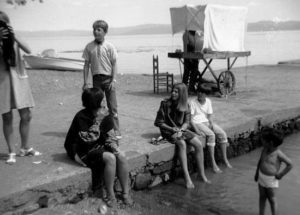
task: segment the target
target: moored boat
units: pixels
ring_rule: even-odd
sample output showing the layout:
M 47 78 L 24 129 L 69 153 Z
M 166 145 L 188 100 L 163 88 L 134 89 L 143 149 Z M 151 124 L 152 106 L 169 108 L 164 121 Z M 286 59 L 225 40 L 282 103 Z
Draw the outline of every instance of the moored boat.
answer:
M 47 69 L 51 70 L 70 71 L 82 71 L 83 69 L 84 61 L 82 60 L 66 58 L 56 57 L 46 57 L 31 55 L 24 55 L 24 58 L 29 68 L 34 69 Z

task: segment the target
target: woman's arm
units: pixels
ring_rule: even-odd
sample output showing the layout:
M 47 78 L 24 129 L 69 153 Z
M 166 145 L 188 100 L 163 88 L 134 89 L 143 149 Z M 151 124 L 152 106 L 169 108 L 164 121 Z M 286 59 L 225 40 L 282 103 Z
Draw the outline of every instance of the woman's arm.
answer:
M 25 53 L 30 54 L 31 54 L 31 50 L 27 44 L 18 37 L 15 35 L 15 41 L 18 45 Z
M 174 132 L 179 131 L 179 129 L 169 125 L 166 122 L 167 108 L 165 102 L 166 101 L 162 101 L 160 105 L 159 110 L 157 112 L 156 118 L 154 124 L 156 126 L 162 129 L 168 130 Z

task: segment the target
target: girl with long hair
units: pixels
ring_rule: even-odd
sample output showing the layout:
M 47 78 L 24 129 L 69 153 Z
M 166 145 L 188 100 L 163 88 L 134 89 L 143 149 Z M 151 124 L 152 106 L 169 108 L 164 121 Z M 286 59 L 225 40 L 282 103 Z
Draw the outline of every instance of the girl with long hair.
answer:
M 204 162 L 203 145 L 198 136 L 193 132 L 189 130 L 190 126 L 191 116 L 190 109 L 188 103 L 188 92 L 185 84 L 182 83 L 174 84 L 171 94 L 170 98 L 162 101 L 155 120 L 155 126 L 159 127 L 162 137 L 166 139 L 173 144 L 175 144 L 178 149 L 178 154 L 180 162 L 183 172 L 185 183 L 186 188 L 194 188 L 194 185 L 192 181 L 188 170 L 187 159 L 187 145 L 194 147 L 195 151 L 194 152 L 199 175 L 205 183 L 210 183 L 205 174 L 204 167 Z

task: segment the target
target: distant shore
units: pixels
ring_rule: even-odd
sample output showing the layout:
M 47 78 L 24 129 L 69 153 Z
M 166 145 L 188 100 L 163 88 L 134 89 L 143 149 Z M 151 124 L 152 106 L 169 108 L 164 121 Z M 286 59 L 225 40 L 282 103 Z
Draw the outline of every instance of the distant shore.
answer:
M 109 30 L 108 35 L 128 35 L 151 34 L 172 34 L 171 25 L 169 24 L 143 24 L 145 25 L 132 26 L 116 28 L 112 27 Z M 249 23 L 248 24 L 247 32 L 252 32 L 275 31 L 296 31 L 300 30 L 300 21 L 288 21 L 284 22 L 264 21 L 259 21 L 261 22 Z M 47 30 L 35 31 L 17 31 L 20 35 L 25 36 L 56 36 L 87 36 L 91 35 L 91 30 L 75 30 L 67 29 L 65 30 L 51 31 Z

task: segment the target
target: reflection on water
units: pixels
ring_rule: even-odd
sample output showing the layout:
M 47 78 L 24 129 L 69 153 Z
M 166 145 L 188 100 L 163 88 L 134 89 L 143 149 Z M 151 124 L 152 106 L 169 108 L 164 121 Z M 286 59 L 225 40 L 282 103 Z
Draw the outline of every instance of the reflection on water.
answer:
M 193 175 L 193 180 L 195 183 L 196 188 L 192 190 L 186 190 L 183 186 L 183 179 L 164 185 L 155 188 L 149 191 L 143 191 L 135 194 L 135 198 L 143 214 L 197 214 L 237 214 L 250 215 L 258 214 L 258 190 L 257 185 L 254 181 L 254 175 L 261 148 L 250 153 L 230 160 L 235 169 L 226 169 L 222 165 L 224 172 L 221 174 L 213 174 L 209 168 L 206 175 L 211 179 L 213 184 L 208 185 L 201 182 L 197 182 L 196 175 Z M 294 167 L 291 172 L 286 175 L 280 182 L 278 193 L 279 210 L 280 214 L 299 215 L 298 207 L 300 196 L 300 143 L 300 133 L 286 137 L 284 144 L 280 147 L 293 161 Z M 268 206 L 265 214 L 271 214 Z

